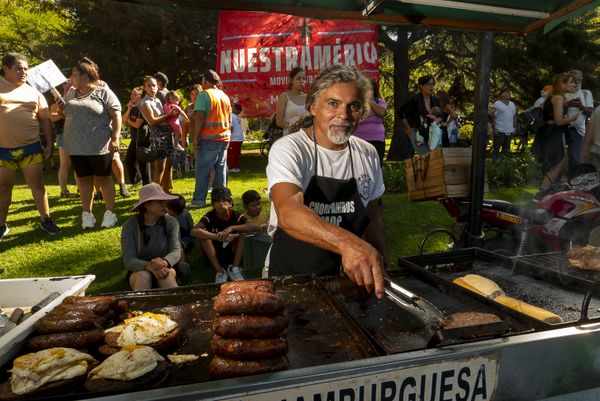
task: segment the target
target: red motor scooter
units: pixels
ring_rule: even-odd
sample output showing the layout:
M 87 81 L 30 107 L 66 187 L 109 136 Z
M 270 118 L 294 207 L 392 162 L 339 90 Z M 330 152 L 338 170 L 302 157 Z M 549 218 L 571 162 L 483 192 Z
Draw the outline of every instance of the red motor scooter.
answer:
M 556 251 L 567 251 L 575 245 L 582 246 L 587 245 L 590 231 L 600 224 L 600 178 L 598 173 L 589 173 L 574 178 L 557 192 L 548 194 L 539 201 L 528 206 L 518 206 L 509 202 L 498 200 L 484 200 L 482 212 L 483 248 L 507 255 L 519 255 Z M 464 243 L 470 201 L 466 198 L 443 198 L 439 200 L 451 216 L 457 220 L 451 232 L 457 244 Z

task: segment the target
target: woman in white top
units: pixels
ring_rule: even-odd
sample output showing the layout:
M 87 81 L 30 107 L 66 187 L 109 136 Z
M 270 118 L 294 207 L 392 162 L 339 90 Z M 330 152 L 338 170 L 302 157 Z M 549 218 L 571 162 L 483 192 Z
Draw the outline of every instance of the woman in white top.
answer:
M 179 115 L 179 109 L 173 108 L 170 112 L 165 113 L 161 102 L 156 97 L 158 90 L 157 82 L 155 78 L 151 76 L 145 76 L 143 86 L 145 94 L 140 104 L 140 108 L 142 116 L 149 126 L 156 130 L 153 139 L 156 143 L 158 154 L 158 159 L 153 162 L 153 182 L 160 184 L 164 191 L 168 193 L 170 190 L 169 185 L 172 174 L 172 164 L 168 167 L 166 161 L 167 157 L 171 157 L 173 150 L 173 134 L 167 122 L 168 118 Z
M 306 93 L 304 92 L 306 81 L 306 76 L 304 70 L 299 67 L 295 67 L 290 73 L 290 80 L 287 91 L 282 93 L 278 98 L 276 112 L 276 125 L 284 129 L 284 135 L 291 133 L 292 126 L 308 113 L 305 106 L 306 98 Z

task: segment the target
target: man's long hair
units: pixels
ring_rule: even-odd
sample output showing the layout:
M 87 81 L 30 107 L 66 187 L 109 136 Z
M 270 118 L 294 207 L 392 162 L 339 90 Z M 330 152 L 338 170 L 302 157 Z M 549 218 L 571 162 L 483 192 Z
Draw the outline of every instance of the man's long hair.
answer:
M 338 83 L 354 83 L 358 89 L 359 95 L 359 100 L 362 105 L 362 111 L 361 118 L 365 117 L 370 111 L 369 101 L 372 96 L 372 89 L 369 81 L 359 70 L 340 64 L 335 64 L 320 71 L 320 72 L 312 84 L 306 98 L 305 108 L 309 111 L 311 106 L 316 102 L 323 91 Z M 294 132 L 302 128 L 306 128 L 313 125 L 313 115 L 308 115 L 300 120 L 290 128 L 290 132 Z

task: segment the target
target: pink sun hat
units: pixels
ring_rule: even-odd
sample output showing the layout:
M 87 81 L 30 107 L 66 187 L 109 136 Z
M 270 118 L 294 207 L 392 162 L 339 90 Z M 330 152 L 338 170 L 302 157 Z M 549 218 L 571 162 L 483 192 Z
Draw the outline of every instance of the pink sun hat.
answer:
M 160 185 L 156 183 L 150 183 L 140 188 L 139 193 L 139 200 L 131 210 L 132 211 L 136 211 L 138 207 L 146 202 L 154 200 L 158 200 L 165 201 L 171 200 L 178 199 L 178 197 L 165 193 Z

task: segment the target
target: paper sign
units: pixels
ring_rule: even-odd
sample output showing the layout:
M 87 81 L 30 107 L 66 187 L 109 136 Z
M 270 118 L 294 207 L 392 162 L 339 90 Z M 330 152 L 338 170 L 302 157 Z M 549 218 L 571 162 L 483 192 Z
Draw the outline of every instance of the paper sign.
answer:
M 58 86 L 67 81 L 67 78 L 62 73 L 52 60 L 48 60 L 28 70 L 28 78 L 27 80 L 29 84 L 40 92 L 44 93 Z

